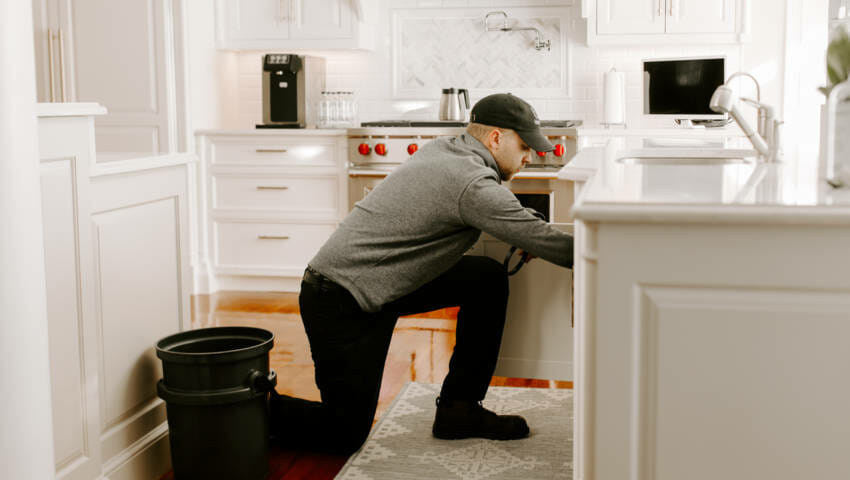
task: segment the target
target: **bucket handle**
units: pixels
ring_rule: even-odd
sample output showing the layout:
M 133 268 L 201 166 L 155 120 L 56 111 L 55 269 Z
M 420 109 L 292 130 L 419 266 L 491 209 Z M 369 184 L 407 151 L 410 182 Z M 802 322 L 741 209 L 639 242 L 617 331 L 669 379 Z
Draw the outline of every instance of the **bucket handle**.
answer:
M 249 375 L 249 384 L 253 390 L 260 392 L 269 392 L 273 390 L 277 382 L 277 376 L 275 371 L 270 369 L 267 375 L 260 371 L 252 369 Z

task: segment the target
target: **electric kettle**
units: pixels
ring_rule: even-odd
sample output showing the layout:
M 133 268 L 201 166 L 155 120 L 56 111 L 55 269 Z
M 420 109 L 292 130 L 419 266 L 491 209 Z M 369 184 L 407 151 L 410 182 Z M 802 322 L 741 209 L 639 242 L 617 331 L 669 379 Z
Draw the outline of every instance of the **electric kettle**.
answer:
M 465 121 L 466 117 L 466 110 L 470 108 L 468 89 L 444 88 L 442 92 L 440 99 L 439 116 L 439 120 L 444 121 Z M 463 102 L 460 97 L 463 94 Z

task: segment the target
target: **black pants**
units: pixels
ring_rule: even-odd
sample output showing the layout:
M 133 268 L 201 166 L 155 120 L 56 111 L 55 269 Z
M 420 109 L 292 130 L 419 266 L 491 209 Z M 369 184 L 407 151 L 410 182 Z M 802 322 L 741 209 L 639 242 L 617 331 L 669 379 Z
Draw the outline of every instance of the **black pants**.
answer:
M 456 342 L 440 395 L 444 398 L 477 401 L 483 399 L 494 371 L 503 332 L 508 295 L 508 280 L 503 264 L 486 257 L 464 256 L 458 263 L 439 277 L 415 291 L 386 305 L 377 313 L 364 313 L 347 290 L 321 276 L 302 282 L 299 303 L 315 366 L 316 383 L 321 393 L 321 403 L 274 394 L 271 402 L 272 432 L 283 443 L 295 447 L 344 453 L 356 451 L 365 441 L 371 428 L 377 405 L 384 366 L 397 317 L 459 305 L 456 333 Z

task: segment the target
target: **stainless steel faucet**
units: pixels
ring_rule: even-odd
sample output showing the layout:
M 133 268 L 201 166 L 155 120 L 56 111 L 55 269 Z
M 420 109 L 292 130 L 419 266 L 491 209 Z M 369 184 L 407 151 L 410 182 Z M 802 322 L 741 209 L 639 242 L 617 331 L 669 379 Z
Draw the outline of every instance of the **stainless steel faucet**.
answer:
M 762 162 L 777 162 L 782 156 L 781 142 L 781 127 L 784 122 L 776 118 L 774 107 L 761 103 L 760 98 L 760 87 L 755 77 L 748 73 L 742 72 L 736 72 L 728 78 L 724 84 L 718 87 L 713 94 L 709 105 L 712 110 L 719 113 L 730 114 L 734 120 L 738 123 L 758 153 Z M 736 96 L 729 85 L 736 76 L 745 76 L 753 80 L 756 86 L 757 100 Z M 738 107 L 739 100 L 757 108 L 758 112 L 758 125 L 755 131 L 747 121 Z

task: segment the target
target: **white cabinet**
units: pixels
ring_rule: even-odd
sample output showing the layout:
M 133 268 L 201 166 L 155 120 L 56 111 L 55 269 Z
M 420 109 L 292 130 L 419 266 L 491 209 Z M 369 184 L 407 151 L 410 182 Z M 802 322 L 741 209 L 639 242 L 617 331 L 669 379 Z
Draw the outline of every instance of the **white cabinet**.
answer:
M 664 0 L 597 0 L 597 34 L 602 35 L 665 33 L 665 15 Z
M 155 384 L 162 374 L 152 346 L 160 338 L 189 327 L 188 208 L 188 166 L 193 157 L 184 155 L 152 164 L 148 158 L 100 165 L 96 161 L 94 115 L 106 112 L 96 104 L 41 104 L 39 108 L 39 138 L 46 279 L 56 478 L 74 480 L 102 478 L 158 478 L 170 468 L 165 404 L 156 395 Z
M 213 292 L 219 289 L 298 291 L 305 266 L 331 234 L 347 212 L 346 142 L 343 132 L 303 130 L 297 133 L 239 132 L 199 133 L 198 150 L 202 155 L 197 187 L 199 194 L 198 252 L 193 255 L 197 293 Z
M 217 0 L 216 7 L 218 47 L 225 49 L 368 49 L 374 48 L 374 28 L 369 24 L 374 22 L 376 5 L 374 0 Z
M 845 250 L 850 228 L 846 223 L 755 224 L 718 218 L 705 223 L 671 222 L 618 218 L 589 220 L 579 208 L 586 225 L 578 254 L 582 310 L 576 321 L 576 354 L 575 477 L 608 480 L 630 478 L 681 479 L 745 479 L 850 478 L 850 461 L 842 448 L 850 431 L 850 386 L 842 380 L 850 367 L 850 351 L 845 347 L 850 334 L 850 259 Z
M 105 106 L 109 113 L 96 119 L 98 162 L 186 151 L 186 141 L 180 135 L 181 128 L 185 127 L 180 107 L 185 96 L 179 79 L 183 74 L 182 33 L 183 3 L 157 0 L 33 0 L 37 93 L 39 102 L 95 102 Z
M 736 29 L 736 0 L 667 0 L 666 32 L 671 33 L 734 33 Z
M 750 0 L 591 0 L 585 7 L 583 13 L 588 22 L 588 44 L 668 44 L 672 42 L 694 44 L 723 43 L 736 43 L 746 40 L 746 9 Z
M 352 33 L 354 14 L 352 10 L 352 0 L 291 0 L 291 12 L 290 35 L 292 39 L 319 39 L 350 38 Z
M 572 381 L 574 371 L 572 309 L 573 302 L 572 271 L 541 259 L 535 259 L 522 267 L 520 271 L 509 277 L 509 294 L 505 325 L 495 375 L 509 377 Z M 482 234 L 481 238 L 468 254 L 487 256 L 502 263 L 509 249 L 509 245 L 487 234 Z M 554 228 L 573 234 L 573 224 L 553 224 Z M 517 260 L 516 253 L 511 262 L 512 267 Z
M 98 320 L 95 305 L 95 269 L 92 253 L 89 170 L 94 158 L 93 131 L 93 117 L 86 115 L 66 117 L 43 117 L 39 119 L 39 139 L 47 305 L 56 477 L 62 479 L 93 479 L 101 473 L 100 420 L 98 372 L 100 353 L 97 338 Z

